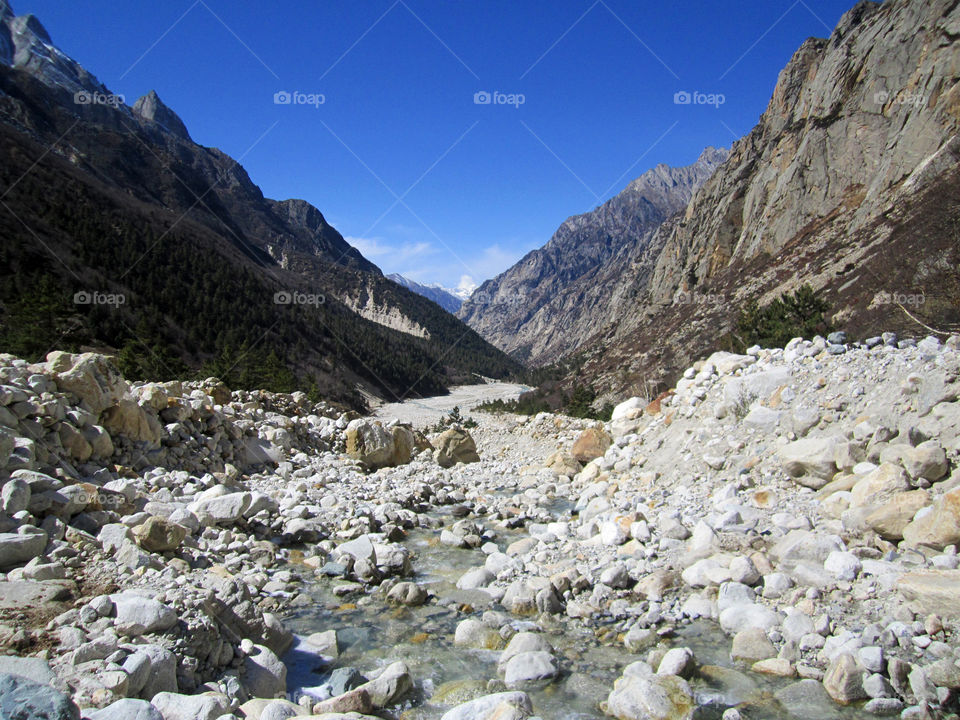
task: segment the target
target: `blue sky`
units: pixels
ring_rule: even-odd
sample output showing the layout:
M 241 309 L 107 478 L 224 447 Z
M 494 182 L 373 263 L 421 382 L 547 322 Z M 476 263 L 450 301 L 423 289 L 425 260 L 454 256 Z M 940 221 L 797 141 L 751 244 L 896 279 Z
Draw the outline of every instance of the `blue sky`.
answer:
M 384 270 L 453 288 L 465 274 L 479 282 L 502 271 L 530 250 L 545 243 L 564 218 L 596 207 L 655 164 L 689 165 L 707 145 L 727 146 L 750 130 L 766 106 L 780 70 L 807 36 L 826 37 L 854 0 L 755 0 L 664 2 L 616 0 L 459 0 L 347 0 L 256 2 L 249 0 L 84 1 L 12 0 L 16 14 L 35 13 L 45 25 L 56 43 L 130 103 L 152 88 L 181 116 L 197 143 L 218 147 L 241 161 L 268 198 L 302 197 L 317 206 L 332 224 Z M 696 91 L 701 103 L 676 104 L 675 93 Z M 277 92 L 292 93 L 289 105 L 274 102 Z

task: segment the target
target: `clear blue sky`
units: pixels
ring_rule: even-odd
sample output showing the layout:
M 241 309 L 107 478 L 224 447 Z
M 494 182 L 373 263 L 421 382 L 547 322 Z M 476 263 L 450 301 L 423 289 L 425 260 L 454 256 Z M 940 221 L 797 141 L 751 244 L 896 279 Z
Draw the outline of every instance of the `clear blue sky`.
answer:
M 268 198 L 304 197 L 385 272 L 401 272 L 417 280 L 456 286 L 464 274 L 481 281 L 505 269 L 526 252 L 545 243 L 565 217 L 592 209 L 655 164 L 688 165 L 706 145 L 728 146 L 751 129 L 768 103 L 779 71 L 807 36 L 826 37 L 854 0 L 750 0 L 663 2 L 616 0 L 347 0 L 256 2 L 249 0 L 86 1 L 12 0 L 16 14 L 35 13 L 56 43 L 130 103 L 152 88 L 181 116 L 196 142 L 220 148 L 241 161 Z M 724 94 L 723 105 L 675 104 L 673 95 L 679 91 Z M 273 103 L 278 91 L 323 94 L 323 105 Z M 474 104 L 475 92 L 523 94 L 524 104 Z

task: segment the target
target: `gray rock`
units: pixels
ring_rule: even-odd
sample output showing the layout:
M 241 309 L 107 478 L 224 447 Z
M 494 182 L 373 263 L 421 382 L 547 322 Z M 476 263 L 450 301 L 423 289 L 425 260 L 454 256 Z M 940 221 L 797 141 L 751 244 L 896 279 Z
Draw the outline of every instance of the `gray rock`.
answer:
M 759 628 L 767 633 L 780 625 L 780 619 L 778 613 L 764 606 L 753 603 L 730 606 L 720 614 L 719 620 L 722 630 L 732 635 L 748 628 Z
M 696 703 L 687 681 L 675 675 L 653 675 L 644 677 L 625 674 L 615 682 L 613 691 L 608 695 L 606 712 L 620 720 L 691 720 Z
M 48 539 L 47 534 L 40 529 L 29 526 L 20 526 L 18 533 L 0 533 L 0 570 L 6 569 L 23 564 L 34 558 L 42 555 L 46 547 Z
M 178 693 L 178 684 L 176 672 L 177 668 L 177 658 L 171 651 L 159 645 L 151 644 L 138 646 L 137 654 L 145 654 L 150 661 L 150 669 L 140 694 L 140 698 L 151 699 L 157 694 L 162 692 L 171 693 Z
M 872 673 L 863 680 L 863 689 L 867 696 L 871 698 L 889 698 L 895 696 L 895 691 L 891 685 L 884 676 L 878 673 Z
M 558 672 L 557 661 L 550 652 L 542 651 L 533 651 L 531 652 L 523 652 L 512 656 L 504 667 L 504 682 L 509 689 L 518 689 L 530 686 L 540 686 L 546 684 L 557 676 Z
M 539 633 L 524 631 L 515 634 L 511 639 L 498 660 L 498 671 L 502 673 L 505 672 L 506 665 L 512 658 L 523 653 L 538 652 L 553 653 L 553 648 L 543 635 Z
M 216 720 L 229 712 L 229 704 L 224 696 L 204 695 L 187 695 L 165 692 L 160 692 L 152 698 L 151 703 L 160 713 L 164 720 Z
M 658 641 L 658 637 L 655 631 L 649 628 L 645 628 L 638 624 L 634 624 L 628 631 L 624 637 L 624 644 L 629 651 L 633 653 L 639 653 L 656 645 Z
M 145 700 L 131 699 L 122 699 L 102 709 L 94 711 L 87 711 L 87 717 L 91 720 L 166 720 L 160 711 L 153 705 Z
M 367 681 L 356 668 L 350 667 L 342 667 L 334 670 L 328 682 L 333 696 L 337 696 L 359 687 Z
M 175 611 L 166 605 L 150 598 L 143 597 L 132 592 L 110 595 L 116 607 L 116 617 L 115 626 L 118 632 L 126 635 L 137 636 L 149 633 L 160 632 L 170 629 L 177 623 L 178 617 Z
M 759 628 L 748 628 L 738 632 L 733 636 L 731 655 L 732 660 L 740 660 L 752 664 L 759 661 L 775 657 L 777 653 L 776 649 L 768 637 L 766 632 Z
M 775 692 L 775 697 L 793 718 L 800 720 L 838 720 L 841 716 L 839 712 L 821 683 L 811 679 L 804 679 L 787 686 Z
M 657 669 L 657 674 L 662 675 L 675 675 L 687 678 L 693 673 L 696 667 L 696 663 L 693 652 L 688 648 L 672 648 L 664 655 Z
M 56 677 L 46 661 L 35 657 L 0 656 L 0 675 L 17 675 L 39 684 L 52 685 Z
M 251 696 L 259 698 L 276 698 L 286 694 L 287 686 L 286 678 L 287 669 L 284 663 L 267 647 L 260 645 L 254 645 L 244 657 L 242 683 Z
M 6 514 L 11 516 L 18 512 L 26 511 L 30 504 L 31 492 L 29 484 L 23 480 L 18 478 L 14 478 L 7 481 L 0 489 L 0 507 Z
M 864 712 L 877 716 L 886 716 L 899 715 L 905 706 L 902 700 L 898 698 L 877 698 L 869 701 L 863 707 Z
M 497 577 L 485 567 L 480 567 L 468 571 L 458 579 L 456 586 L 460 589 L 472 589 L 483 588 L 487 586 Z
M 823 685 L 828 694 L 838 703 L 846 705 L 867 698 L 863 685 L 863 670 L 857 664 L 853 656 L 848 653 L 840 653 L 832 661 L 823 679 Z
M 69 697 L 50 686 L 37 683 L 19 675 L 0 674 L 0 718 L 12 720 L 79 720 L 80 716 L 79 710 Z
M 522 691 L 500 693 L 483 696 L 457 706 L 448 711 L 442 716 L 441 720 L 492 720 L 502 718 L 506 720 L 522 720 L 529 717 L 533 711 L 532 704 L 528 695 Z

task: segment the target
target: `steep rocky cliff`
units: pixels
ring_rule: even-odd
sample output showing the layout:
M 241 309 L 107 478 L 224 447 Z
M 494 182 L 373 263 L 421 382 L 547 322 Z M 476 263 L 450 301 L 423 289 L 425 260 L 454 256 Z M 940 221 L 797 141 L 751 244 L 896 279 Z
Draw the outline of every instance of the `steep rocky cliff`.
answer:
M 608 324 L 586 344 L 587 374 L 598 378 L 598 388 L 616 394 L 641 392 L 659 379 L 668 385 L 679 367 L 716 346 L 744 303 L 753 298 L 765 302 L 806 282 L 819 290 L 832 306 L 834 322 L 863 335 L 885 329 L 927 333 L 904 309 L 933 327 L 948 327 L 960 321 L 960 213 L 958 209 L 960 98 L 960 45 L 960 4 L 954 0 L 894 0 L 881 4 L 860 2 L 843 17 L 829 39 L 806 40 L 780 74 L 771 101 L 754 130 L 733 145 L 728 160 L 701 186 L 681 216 L 659 228 L 649 244 L 661 247 L 650 276 L 627 272 L 620 281 L 631 286 L 632 301 L 610 311 Z
M 727 150 L 709 147 L 691 166 L 675 168 L 660 164 L 629 184 L 622 192 L 593 211 L 567 219 L 545 246 L 528 254 L 507 271 L 480 286 L 457 314 L 493 344 L 534 366 L 550 362 L 577 349 L 624 299 L 624 286 L 616 280 L 625 267 L 636 264 L 635 273 L 650 273 L 657 248 L 650 245 L 659 224 L 685 207 L 694 192 L 727 156 Z

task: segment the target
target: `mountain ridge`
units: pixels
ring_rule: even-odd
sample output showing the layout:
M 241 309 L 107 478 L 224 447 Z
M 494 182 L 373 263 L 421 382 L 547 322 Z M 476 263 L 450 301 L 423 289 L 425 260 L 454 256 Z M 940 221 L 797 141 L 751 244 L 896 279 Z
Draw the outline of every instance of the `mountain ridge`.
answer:
M 330 397 L 362 405 L 361 395 L 394 399 L 409 394 L 435 394 L 478 373 L 499 378 L 520 368 L 460 322 L 421 297 L 390 282 L 306 201 L 266 199 L 241 165 L 220 150 L 196 145 L 175 113 L 150 92 L 131 108 L 51 43 L 41 24 L 5 13 L 0 25 L 11 39 L 10 64 L 0 65 L 0 179 L 9 190 L 4 202 L 16 215 L 0 209 L 5 236 L 5 289 L 0 298 L 0 334 L 7 343 L 26 343 L 36 355 L 65 333 L 75 343 L 129 354 L 132 364 L 164 364 L 164 376 L 204 368 L 231 373 L 237 383 L 247 383 L 239 368 L 248 367 L 262 385 L 277 379 L 288 390 L 292 382 L 315 386 Z M 107 290 L 132 302 L 110 309 L 77 305 L 69 300 L 78 292 L 94 295 Z M 45 287 L 42 309 L 20 299 L 31 283 Z M 180 278 L 170 256 L 195 266 Z M 157 273 L 174 274 L 165 288 Z M 423 328 L 419 335 L 395 328 Z M 170 349 L 173 358 L 149 348 Z
M 533 365 L 547 364 L 576 351 L 595 331 L 599 318 L 596 311 L 618 301 L 608 274 L 634 258 L 640 258 L 649 252 L 648 245 L 658 225 L 684 207 L 694 191 L 713 171 L 726 156 L 726 149 L 707 147 L 692 165 L 675 168 L 660 163 L 632 181 L 614 197 L 590 211 L 566 219 L 544 246 L 529 253 L 508 270 L 482 284 L 464 304 L 458 315 L 488 340 L 508 353 Z

